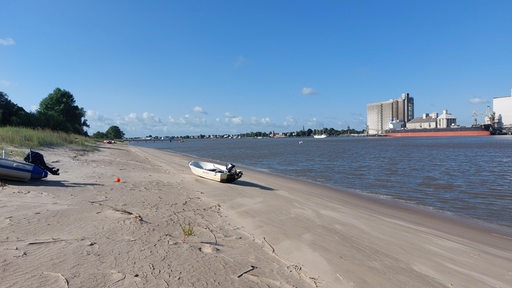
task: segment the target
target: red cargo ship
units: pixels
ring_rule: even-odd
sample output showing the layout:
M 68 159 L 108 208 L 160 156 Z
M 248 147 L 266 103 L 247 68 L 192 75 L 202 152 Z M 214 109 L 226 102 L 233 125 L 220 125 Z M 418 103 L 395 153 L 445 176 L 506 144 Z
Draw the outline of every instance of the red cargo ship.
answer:
M 491 124 L 487 124 L 482 125 L 467 127 L 436 128 L 414 129 L 407 129 L 407 128 L 392 130 L 388 130 L 385 132 L 385 136 L 396 137 L 432 137 L 439 136 L 443 137 L 458 136 L 488 136 L 494 134 L 494 130 Z

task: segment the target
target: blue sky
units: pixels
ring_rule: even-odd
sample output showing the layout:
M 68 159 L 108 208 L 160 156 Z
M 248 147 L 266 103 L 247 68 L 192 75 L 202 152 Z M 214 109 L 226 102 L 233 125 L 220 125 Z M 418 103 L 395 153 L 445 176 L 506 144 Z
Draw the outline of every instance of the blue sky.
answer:
M 90 134 L 117 124 L 128 136 L 218 134 L 257 131 L 296 131 L 305 128 L 364 129 L 366 122 L 366 104 L 397 98 L 405 91 L 415 98 L 415 115 L 448 110 L 457 117 L 459 124 L 470 125 L 473 111 L 485 112 L 493 97 L 510 95 L 512 86 L 512 0 L 453 1 L 392 0 L 386 1 L 345 0 L 319 1 L 252 1 L 162 1 L 30 0 L 10 1 L 2 0 L 0 14 L 0 89 L 15 103 L 30 111 L 38 108 L 39 102 L 57 87 L 70 91 L 76 99 L 76 104 L 86 110 Z

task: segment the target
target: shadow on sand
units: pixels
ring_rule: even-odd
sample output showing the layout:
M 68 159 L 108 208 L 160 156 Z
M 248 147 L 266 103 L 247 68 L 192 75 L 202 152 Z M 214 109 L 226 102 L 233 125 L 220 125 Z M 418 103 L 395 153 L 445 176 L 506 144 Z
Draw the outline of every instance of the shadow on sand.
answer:
M 12 186 L 34 186 L 57 187 L 74 187 L 97 186 L 103 186 L 103 184 L 93 183 L 87 183 L 73 182 L 57 180 L 34 180 L 26 182 L 22 182 L 6 180 L 1 181 L 5 183 Z
M 275 190 L 276 189 L 266 186 L 265 186 L 255 183 L 242 180 L 238 180 L 232 184 L 240 186 L 249 187 L 258 188 L 262 190 L 271 191 Z

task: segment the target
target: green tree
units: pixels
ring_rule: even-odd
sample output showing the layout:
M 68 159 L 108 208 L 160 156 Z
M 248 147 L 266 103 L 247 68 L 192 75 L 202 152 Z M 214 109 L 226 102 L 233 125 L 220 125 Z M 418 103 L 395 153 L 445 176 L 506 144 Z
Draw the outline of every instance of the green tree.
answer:
M 1 91 L 0 92 L 0 126 L 15 126 L 32 127 L 34 115 L 26 111 L 21 107 L 9 100 L 7 94 Z
M 37 113 L 38 118 L 42 127 L 58 131 L 83 135 L 86 135 L 84 128 L 89 126 L 85 118 L 85 110 L 75 104 L 74 96 L 68 91 L 59 88 L 55 88 L 54 91 L 41 101 Z
M 124 132 L 117 126 L 110 126 L 105 133 L 107 139 L 120 139 L 124 138 Z
M 102 132 L 98 131 L 96 132 L 91 136 L 94 138 L 100 139 L 104 139 L 108 138 L 105 132 Z

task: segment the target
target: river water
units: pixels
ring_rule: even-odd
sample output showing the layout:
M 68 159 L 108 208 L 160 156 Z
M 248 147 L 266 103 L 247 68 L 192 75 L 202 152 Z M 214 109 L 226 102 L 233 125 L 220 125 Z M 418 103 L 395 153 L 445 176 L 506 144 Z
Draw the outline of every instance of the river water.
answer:
M 221 163 L 231 162 L 237 165 L 302 179 L 357 193 L 367 193 L 387 197 L 490 224 L 500 226 L 508 230 L 512 228 L 512 136 L 491 136 L 487 137 L 427 137 L 410 138 L 366 137 L 332 137 L 323 139 L 299 138 L 257 139 L 253 138 L 231 139 L 209 139 L 177 141 L 131 142 L 130 145 L 137 145 L 176 152 L 204 159 L 215 160 Z

